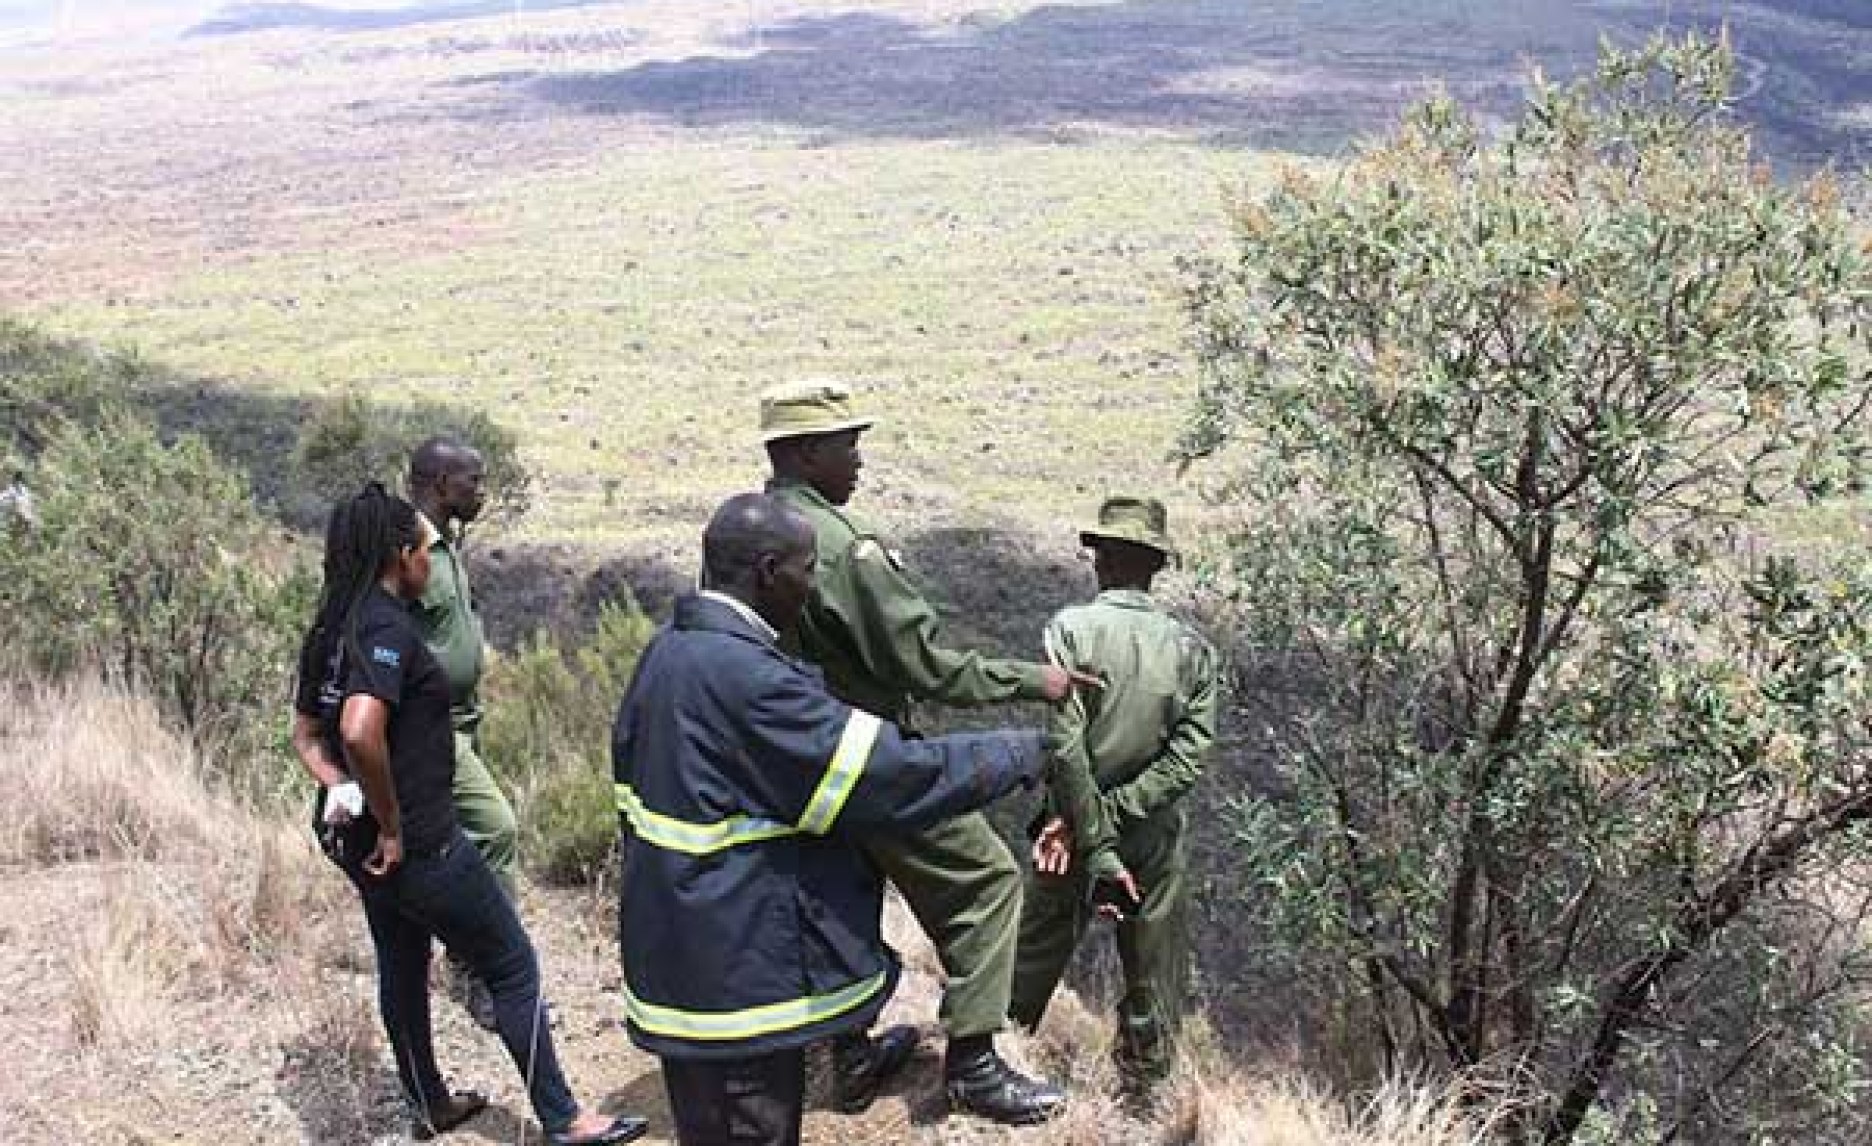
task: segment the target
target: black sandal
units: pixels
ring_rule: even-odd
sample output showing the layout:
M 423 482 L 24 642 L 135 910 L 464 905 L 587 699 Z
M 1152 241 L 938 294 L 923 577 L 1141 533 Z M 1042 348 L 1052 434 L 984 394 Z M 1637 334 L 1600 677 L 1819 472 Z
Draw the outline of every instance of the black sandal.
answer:
M 649 1125 L 647 1119 L 631 1115 L 618 1115 L 613 1118 L 609 1126 L 595 1135 L 578 1136 L 563 1132 L 549 1133 L 548 1139 L 552 1146 L 615 1146 L 633 1141 L 645 1134 Z

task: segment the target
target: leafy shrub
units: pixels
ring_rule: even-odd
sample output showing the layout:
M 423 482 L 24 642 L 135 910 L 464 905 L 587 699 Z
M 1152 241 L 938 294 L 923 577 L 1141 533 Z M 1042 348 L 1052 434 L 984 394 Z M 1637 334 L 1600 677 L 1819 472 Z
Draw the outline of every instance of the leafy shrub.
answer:
M 1786 513 L 1859 487 L 1872 382 L 1872 269 L 1830 177 L 1782 186 L 1757 169 L 1745 134 L 1723 118 L 1735 61 L 1725 44 L 1694 39 L 1605 54 L 1597 75 L 1565 87 L 1537 83 L 1525 115 L 1495 142 L 1447 100 L 1434 100 L 1328 180 L 1293 173 L 1269 194 L 1234 204 L 1234 257 L 1199 268 L 1190 294 L 1206 379 L 1186 449 L 1194 457 L 1236 442 L 1256 529 L 1234 540 L 1223 582 L 1237 600 L 1242 638 L 1278 668 L 1247 700 L 1291 777 L 1292 797 L 1249 805 L 1238 825 L 1257 923 L 1280 947 L 1320 1030 L 1341 1030 L 1378 1075 L 1434 1069 L 1496 1078 L 1518 1101 L 1511 1141 L 1864 1142 L 1872 1120 L 1852 1006 L 1865 990 L 1861 925 L 1872 899 L 1842 872 L 1872 861 L 1872 745 L 1863 736 L 1872 635 L 1872 588 L 1862 567 L 1825 575 L 1759 551 Z
M 265 750 L 277 740 L 296 652 L 296 633 L 309 607 L 312 581 L 252 506 L 242 477 L 222 465 L 202 441 L 188 436 L 171 445 L 161 442 L 152 429 L 120 413 L 107 413 L 93 425 L 65 424 L 46 442 L 36 470 L 40 525 L 0 551 L 0 582 L 6 643 L 39 670 L 60 676 L 96 664 L 122 685 L 153 697 L 164 716 L 201 743 L 228 749 L 211 755 L 248 771 L 229 778 L 250 791 L 269 789 L 279 780 L 278 754 Z
M 40 452 L 55 433 L 64 425 L 96 423 L 122 383 L 138 369 L 134 360 L 55 340 L 29 325 L 0 316 L 0 461 L 11 467 Z
M 379 480 L 392 489 L 400 488 L 407 472 L 410 449 L 428 437 L 448 433 L 479 449 L 486 464 L 490 515 L 511 520 L 523 514 L 530 504 L 533 477 L 519 456 L 518 436 L 482 413 L 430 401 L 408 406 L 390 406 L 374 402 L 358 392 L 348 392 L 321 405 L 301 431 L 294 459 L 299 495 L 316 503 L 296 509 L 294 516 L 322 519 L 326 506 L 357 491 L 367 480 Z
M 611 723 L 637 660 L 656 627 L 630 600 L 602 606 L 594 633 L 580 646 L 567 650 L 545 633 L 536 634 L 517 654 L 493 661 L 482 687 L 487 714 L 482 729 L 483 753 L 497 773 L 511 779 L 521 831 L 522 859 L 538 877 L 557 882 L 588 882 L 600 877 L 614 854 L 617 829 L 609 753 Z

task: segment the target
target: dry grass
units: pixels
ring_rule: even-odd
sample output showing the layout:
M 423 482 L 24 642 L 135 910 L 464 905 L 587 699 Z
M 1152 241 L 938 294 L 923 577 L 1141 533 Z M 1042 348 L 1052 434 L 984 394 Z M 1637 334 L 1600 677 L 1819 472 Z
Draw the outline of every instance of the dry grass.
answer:
M 105 865 L 107 909 L 92 924 L 104 927 L 105 947 L 128 940 L 164 971 L 183 971 L 225 984 L 250 962 L 305 953 L 309 921 L 332 906 L 331 884 L 304 834 L 288 823 L 258 815 L 210 782 L 205 764 L 186 740 L 165 730 L 152 703 L 93 681 L 62 685 L 0 686 L 0 783 L 14 796 L 14 811 L 0 829 L 0 862 L 38 867 L 87 861 Z
M 1210 1065 L 1184 1069 L 1159 1117 L 1158 1143 L 1198 1146 L 1485 1146 L 1492 1141 L 1496 1114 L 1464 1105 L 1455 1094 L 1397 1081 L 1356 1103 L 1346 1103 L 1293 1076 L 1260 1078 L 1241 1074 L 1238 1069 Z
M 1343 1101 L 1278 1063 L 1252 1070 L 1222 1054 L 1200 1017 L 1186 1030 L 1177 1068 L 1148 1112 L 1131 1111 L 1121 1099 L 1112 1059 L 1113 1023 L 1071 990 L 1063 990 L 1053 1003 L 1039 1033 L 1025 1043 L 1028 1056 L 1047 1066 L 1069 1088 L 1074 1100 L 1066 1116 L 1043 1132 L 1049 1146 L 1097 1146 L 1108 1143 L 1153 1143 L 1157 1146 L 1489 1146 L 1500 1112 L 1488 1102 L 1466 1103 L 1457 1091 L 1397 1081 L 1358 1101 Z
M 931 1141 L 972 1146 L 1003 1141 L 1058 1146 L 1480 1146 L 1489 1146 L 1504 1109 L 1485 1095 L 1473 1102 L 1461 1091 L 1398 1080 L 1355 1102 L 1333 1096 L 1282 1062 L 1249 1068 L 1224 1053 L 1201 1015 L 1186 1025 L 1176 1072 L 1147 1113 L 1130 1109 L 1122 1098 L 1112 1055 L 1116 1029 L 1111 1009 L 1069 987 L 1060 988 L 1036 1033 L 1003 1035 L 999 1048 L 1015 1064 L 1066 1086 L 1072 1102 L 1063 1118 L 1042 1128 L 1006 1134 L 963 1119 L 938 1124 Z M 903 905 L 893 897 L 886 910 L 886 938 L 903 956 L 906 974 L 888 1020 L 929 1022 L 941 997 L 934 953 Z M 935 1092 L 934 1077 L 911 1083 L 912 1100 Z M 1107 997 L 1117 985 L 1095 981 L 1091 992 Z M 919 1066 L 934 1075 L 938 1061 L 932 1057 Z
M 144 701 L 94 684 L 63 687 L 15 684 L 0 690 L 0 778 L 14 795 L 14 812 L 0 826 L 0 862 L 51 864 L 103 858 L 180 859 L 210 848 L 218 820 L 237 827 L 246 819 L 225 802 L 208 794 L 198 757 L 180 739 L 162 732 L 155 709 Z
M 0 829 L 0 861 L 21 870 L 65 869 L 62 912 L 73 932 L 62 967 L 64 1024 L 72 1049 L 93 1059 L 94 1074 L 107 1074 L 127 1051 L 146 1053 L 187 1046 L 202 1035 L 186 1018 L 198 1010 L 230 1010 L 254 996 L 275 1000 L 282 1013 L 305 1012 L 316 1026 L 343 1015 L 350 1043 L 375 1027 L 356 1024 L 357 1007 L 305 1006 L 301 991 L 318 981 L 308 970 L 345 960 L 347 930 L 328 926 L 343 892 L 303 836 L 287 824 L 257 815 L 208 783 L 204 763 L 186 741 L 163 730 L 151 703 L 93 682 L 56 686 L 11 684 L 0 689 L 0 784 L 15 795 L 14 813 Z M 63 937 L 38 935 L 49 946 Z

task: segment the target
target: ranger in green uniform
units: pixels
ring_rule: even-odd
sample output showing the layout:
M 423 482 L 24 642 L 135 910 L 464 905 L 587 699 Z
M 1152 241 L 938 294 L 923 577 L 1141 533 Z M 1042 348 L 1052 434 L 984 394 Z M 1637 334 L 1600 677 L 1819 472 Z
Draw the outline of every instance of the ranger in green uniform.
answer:
M 1056 666 L 996 659 L 943 646 L 937 612 L 905 575 L 897 558 L 871 530 L 844 511 L 862 466 L 857 437 L 874 422 L 853 412 L 848 391 L 838 384 L 814 382 L 777 387 L 761 396 L 761 432 L 774 473 L 768 491 L 799 509 L 815 527 L 818 551 L 814 590 L 797 629 L 800 654 L 821 667 L 835 696 L 910 730 L 911 704 L 918 699 L 960 706 L 1027 699 L 1062 700 L 1072 691 L 1076 677 Z M 941 1015 L 949 1040 L 944 1064 L 948 1094 L 954 1107 L 1011 1124 L 1043 1122 L 1064 1109 L 1064 1095 L 1056 1086 L 1018 1074 L 994 1053 L 993 1036 L 1007 1024 L 1020 906 L 1020 868 L 986 817 L 977 811 L 918 831 L 875 837 L 865 842 L 866 853 L 901 892 L 936 948 L 948 978 Z M 897 1027 L 873 1041 L 860 1036 L 835 1045 L 835 1081 L 842 1109 L 864 1109 L 882 1078 L 905 1061 L 915 1045 L 914 1031 Z
M 1182 800 L 1195 785 L 1215 736 L 1219 689 L 1217 657 L 1205 639 L 1161 609 L 1149 594 L 1153 577 L 1172 555 L 1163 505 L 1157 500 L 1119 497 L 1104 502 L 1097 526 L 1081 532 L 1081 542 L 1093 551 L 1100 592 L 1091 603 L 1065 609 L 1048 624 L 1045 637 L 1048 655 L 1061 665 L 1098 675 L 1105 687 L 1077 693 L 1056 711 L 1050 738 L 1057 756 L 1024 903 L 1011 1014 L 1023 1026 L 1036 1027 L 1096 907 L 1103 902 L 1119 915 L 1118 942 L 1125 980 L 1117 1054 L 1122 1076 L 1140 1099 L 1166 1074 L 1186 988 L 1187 864 Z
M 459 528 L 475 520 L 485 505 L 485 464 L 479 452 L 454 438 L 438 437 L 426 440 L 412 452 L 407 482 L 411 499 L 440 535 L 430 548 L 432 575 L 415 611 L 425 642 L 442 666 L 449 681 L 455 755 L 453 797 L 462 831 L 480 852 L 510 900 L 517 902 L 518 826 L 514 810 L 480 754 L 478 687 L 484 665 L 485 641 L 459 550 Z M 492 1022 L 492 1000 L 483 986 L 458 963 L 451 978 L 458 997 L 479 1022 Z

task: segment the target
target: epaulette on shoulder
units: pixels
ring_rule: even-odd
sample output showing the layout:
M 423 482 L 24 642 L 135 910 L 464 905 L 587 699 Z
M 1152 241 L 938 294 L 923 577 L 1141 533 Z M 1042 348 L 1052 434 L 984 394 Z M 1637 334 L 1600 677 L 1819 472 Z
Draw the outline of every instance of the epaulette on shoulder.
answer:
M 853 561 L 883 561 L 895 569 L 901 570 L 904 565 L 902 554 L 888 547 L 876 537 L 868 534 L 857 534 L 847 551 Z

